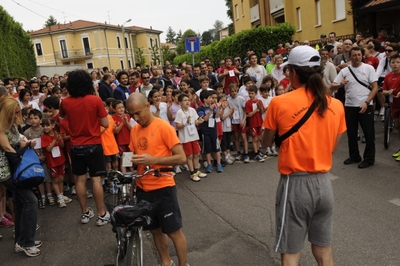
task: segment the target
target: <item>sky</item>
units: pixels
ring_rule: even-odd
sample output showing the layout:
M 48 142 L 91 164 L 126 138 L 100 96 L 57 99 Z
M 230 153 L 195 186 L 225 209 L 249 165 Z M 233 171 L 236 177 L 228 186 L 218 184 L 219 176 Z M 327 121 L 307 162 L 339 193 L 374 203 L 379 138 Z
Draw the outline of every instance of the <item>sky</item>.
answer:
M 133 0 L 121 1 L 99 0 L 90 1 L 84 0 L 2 0 L 1 6 L 18 22 L 22 24 L 24 30 L 37 30 L 42 29 L 45 22 L 51 14 L 61 23 L 78 20 L 84 20 L 119 25 L 130 19 L 132 20 L 124 26 L 137 26 L 147 28 L 151 28 L 162 31 L 161 42 L 165 42 L 166 35 L 169 25 L 176 33 L 181 29 L 183 34 L 188 28 L 201 33 L 213 28 L 213 25 L 216 20 L 221 20 L 226 27 L 231 21 L 226 14 L 227 8 L 225 5 L 225 0 L 185 0 L 172 0 L 168 1 L 162 0 Z

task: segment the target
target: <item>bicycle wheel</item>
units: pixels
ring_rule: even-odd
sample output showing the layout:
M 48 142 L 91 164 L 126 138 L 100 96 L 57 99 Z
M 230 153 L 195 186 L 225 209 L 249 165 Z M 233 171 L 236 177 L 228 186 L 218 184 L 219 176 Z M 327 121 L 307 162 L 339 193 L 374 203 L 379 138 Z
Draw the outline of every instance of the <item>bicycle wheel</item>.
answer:
M 389 146 L 390 142 L 390 136 L 392 120 L 391 115 L 390 108 L 385 108 L 384 133 L 384 146 L 386 150 Z
M 143 264 L 143 256 L 142 235 L 142 230 L 140 227 L 136 227 L 132 229 L 132 234 L 130 238 L 129 239 L 128 250 L 127 250 L 125 266 L 142 266 Z
M 117 245 L 118 249 L 117 258 L 117 262 L 119 261 L 123 261 L 126 256 L 127 251 L 128 247 L 128 243 L 129 239 L 126 236 L 126 228 L 121 227 L 117 227 L 116 229 L 117 233 Z

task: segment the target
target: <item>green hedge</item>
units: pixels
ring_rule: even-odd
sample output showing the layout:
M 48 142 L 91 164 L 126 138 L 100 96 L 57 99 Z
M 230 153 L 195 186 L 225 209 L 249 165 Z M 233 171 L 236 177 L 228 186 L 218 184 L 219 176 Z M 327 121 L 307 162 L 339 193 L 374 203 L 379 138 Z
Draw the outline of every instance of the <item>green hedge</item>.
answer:
M 292 42 L 292 37 L 295 32 L 295 27 L 292 25 L 287 23 L 283 23 L 276 26 L 271 26 L 259 27 L 248 30 L 245 30 L 241 32 L 225 38 L 220 41 L 215 41 L 209 45 L 201 47 L 201 51 L 195 54 L 195 62 L 199 64 L 204 57 L 208 56 L 213 63 L 215 64 L 229 55 L 234 57 L 238 56 L 243 58 L 247 49 L 252 49 L 256 54 L 261 55 L 261 50 L 266 50 L 271 48 L 276 49 L 279 42 L 285 43 L 288 42 Z M 185 62 L 192 63 L 192 54 L 190 53 L 175 57 L 174 64 Z
M 14 19 L 6 12 L 2 6 L 0 6 L 0 78 L 3 79 L 7 77 L 21 77 L 30 78 L 36 75 L 36 61 L 32 43 L 29 36 L 22 28 L 20 23 L 14 21 Z

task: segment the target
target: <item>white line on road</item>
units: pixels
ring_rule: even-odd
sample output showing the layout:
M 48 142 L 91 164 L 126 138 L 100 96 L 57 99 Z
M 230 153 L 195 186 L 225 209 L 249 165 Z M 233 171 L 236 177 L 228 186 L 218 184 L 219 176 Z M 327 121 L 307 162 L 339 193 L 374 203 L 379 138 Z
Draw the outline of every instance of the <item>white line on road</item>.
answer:
M 400 206 L 400 198 L 396 198 L 389 201 L 390 202 L 398 206 Z

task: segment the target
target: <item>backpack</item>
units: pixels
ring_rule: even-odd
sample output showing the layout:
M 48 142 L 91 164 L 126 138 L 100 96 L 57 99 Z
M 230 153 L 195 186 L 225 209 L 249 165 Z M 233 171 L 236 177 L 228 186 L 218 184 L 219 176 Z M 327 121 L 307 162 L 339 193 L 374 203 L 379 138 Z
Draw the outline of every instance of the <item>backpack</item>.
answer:
M 13 180 L 16 187 L 25 188 L 31 188 L 35 187 L 39 185 L 44 182 L 45 176 L 45 172 L 36 153 L 31 147 L 27 147 L 22 156 L 21 161 L 15 171 L 13 175 Z

